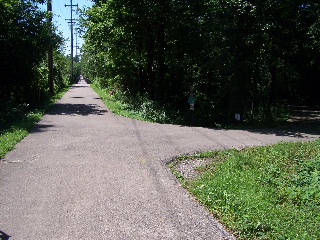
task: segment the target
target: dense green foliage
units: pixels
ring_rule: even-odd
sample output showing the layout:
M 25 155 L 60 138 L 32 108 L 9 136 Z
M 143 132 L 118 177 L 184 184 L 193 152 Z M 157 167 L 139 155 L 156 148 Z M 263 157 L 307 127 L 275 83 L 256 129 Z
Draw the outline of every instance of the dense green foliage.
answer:
M 320 233 L 319 225 L 320 221 L 320 141 L 304 143 L 280 143 L 272 146 L 262 147 L 254 147 L 238 150 L 229 150 L 218 152 L 209 152 L 185 158 L 211 158 L 211 163 L 204 167 L 198 168 L 201 173 L 196 179 L 186 180 L 180 175 L 185 187 L 189 190 L 204 204 L 228 227 L 242 239 L 283 239 L 310 240 L 319 239 Z
M 120 92 L 110 95 L 108 89 L 102 89 L 95 83 L 91 85 L 93 88 L 99 95 L 103 101 L 108 107 L 112 112 L 118 115 L 136 119 L 144 121 L 162 123 L 179 123 L 183 124 L 185 119 L 181 119 L 179 112 L 169 111 L 155 102 L 151 100 L 146 96 L 142 96 L 138 94 L 137 96 L 129 96 L 124 93 Z
M 86 42 L 83 48 L 84 53 L 82 57 L 84 74 L 104 88 L 120 91 L 129 96 L 139 95 L 145 97 L 166 109 L 171 109 L 183 115 L 188 111 L 189 89 L 192 85 L 196 89 L 195 118 L 201 117 L 203 125 L 211 125 L 215 122 L 228 122 L 234 120 L 234 113 L 239 113 L 245 116 L 245 120 L 256 123 L 275 119 L 275 107 L 284 102 L 319 104 L 320 100 L 317 90 L 320 86 L 319 76 L 320 70 L 319 63 L 320 44 L 318 36 L 320 29 L 319 11 L 320 5 L 316 0 L 284 0 L 280 1 L 266 0 L 232 0 L 228 1 L 212 0 L 142 0 L 136 1 L 114 0 L 96 0 L 94 6 L 83 14 L 82 26 L 87 30 L 84 35 Z
M 1 106 L 7 103 L 15 108 L 20 104 L 29 105 L 34 105 L 43 101 L 49 97 L 47 55 L 49 49 L 54 49 L 55 65 L 54 71 L 56 90 L 66 85 L 65 73 L 66 63 L 60 47 L 62 43 L 62 39 L 55 31 L 49 20 L 50 14 L 39 9 L 37 4 L 44 1 L 11 0 L 10 1 L 0 0 L 0 7 L 0 77 L 0 96 Z

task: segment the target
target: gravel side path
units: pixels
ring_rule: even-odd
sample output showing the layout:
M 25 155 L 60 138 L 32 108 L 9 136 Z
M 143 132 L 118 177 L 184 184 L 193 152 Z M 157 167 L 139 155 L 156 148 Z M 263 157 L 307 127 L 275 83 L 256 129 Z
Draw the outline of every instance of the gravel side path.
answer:
M 232 235 L 218 222 L 183 189 L 165 165 L 169 161 L 178 155 L 207 150 L 270 144 L 280 141 L 305 141 L 318 139 L 320 135 L 319 126 L 292 131 L 291 129 L 242 131 L 213 129 L 149 123 L 116 116 L 109 111 L 88 84 L 77 84 L 69 90 L 35 127 L 31 134 L 18 144 L 15 149 L 6 156 L 5 163 L 0 164 L 0 230 L 11 236 L 10 240 L 30 239 L 34 240 L 53 239 L 206 239 L 233 239 Z

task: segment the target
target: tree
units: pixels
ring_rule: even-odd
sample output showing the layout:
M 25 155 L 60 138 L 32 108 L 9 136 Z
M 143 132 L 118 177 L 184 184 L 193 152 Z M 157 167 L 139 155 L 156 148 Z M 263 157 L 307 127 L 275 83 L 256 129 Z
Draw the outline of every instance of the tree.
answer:
M 234 113 L 240 113 L 253 121 L 256 114 L 268 121 L 268 116 L 273 118 L 271 109 L 278 104 L 287 101 L 308 100 L 319 101 L 319 94 L 315 93 L 319 86 L 319 68 L 316 63 L 319 59 L 319 41 L 316 36 L 319 32 L 319 3 L 314 0 L 281 1 L 267 0 L 233 0 L 229 1 L 213 0 L 143 0 L 137 1 L 109 0 L 96 2 L 83 19 L 83 25 L 87 30 L 85 34 L 84 59 L 89 73 L 105 87 L 117 88 L 133 95 L 140 94 L 147 94 L 151 100 L 171 109 L 182 110 L 187 109 L 186 100 L 190 86 L 194 86 L 197 92 L 197 112 L 203 120 L 208 122 L 233 120 Z
M 45 91 L 48 89 L 41 89 L 40 86 L 39 73 L 43 61 L 49 48 L 57 49 L 63 40 L 49 27 L 49 23 L 46 20 L 48 15 L 44 12 L 39 10 L 35 2 L 37 1 L 12 0 L 14 1 L 0 2 L 0 64 L 1 84 L 0 97 L 2 101 L 12 101 L 16 103 L 34 103 L 38 101 L 34 92 Z

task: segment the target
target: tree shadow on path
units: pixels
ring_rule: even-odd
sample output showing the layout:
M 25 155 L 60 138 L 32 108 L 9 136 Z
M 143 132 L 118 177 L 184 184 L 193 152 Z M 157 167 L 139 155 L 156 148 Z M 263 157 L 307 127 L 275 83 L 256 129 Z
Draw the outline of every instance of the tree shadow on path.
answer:
M 286 136 L 300 138 L 306 138 L 309 136 L 320 136 L 320 109 L 313 109 L 306 106 L 291 105 L 287 107 L 291 116 L 287 123 L 283 126 L 278 128 L 270 129 L 257 129 L 250 131 L 252 132 L 264 134 L 273 134 L 277 136 Z
M 54 106 L 48 113 L 50 115 L 69 115 L 74 116 L 79 115 L 83 116 L 94 115 L 102 115 L 108 112 L 106 111 L 108 110 L 100 109 L 102 108 L 95 104 L 76 104 L 64 103 L 60 103 L 55 105 Z
M 8 239 L 12 236 L 7 235 L 7 234 L 0 230 L 0 240 L 10 240 Z
M 303 122 L 297 123 L 299 122 L 292 123 L 288 123 L 284 126 L 277 128 L 254 129 L 247 130 L 247 131 L 255 133 L 257 133 L 269 135 L 284 136 L 300 138 L 306 138 L 309 136 L 319 136 L 320 139 L 320 121 L 316 121 L 312 122 Z
M 53 126 L 55 125 L 45 124 L 41 124 L 39 123 L 35 125 L 31 132 L 35 133 L 36 132 L 43 132 L 47 130 L 49 128 L 55 127 Z

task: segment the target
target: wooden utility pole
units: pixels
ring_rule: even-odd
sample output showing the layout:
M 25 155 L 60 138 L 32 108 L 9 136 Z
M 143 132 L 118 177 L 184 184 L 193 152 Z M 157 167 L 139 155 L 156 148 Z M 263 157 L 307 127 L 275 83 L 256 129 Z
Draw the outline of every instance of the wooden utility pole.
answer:
M 70 7 L 71 11 L 71 17 L 72 18 L 68 19 L 65 20 L 69 20 L 71 25 L 71 52 L 70 56 L 71 60 L 71 75 L 70 77 L 71 83 L 74 83 L 74 79 L 73 76 L 74 72 L 74 68 L 73 53 L 73 24 L 75 23 L 73 17 L 73 7 L 78 7 L 78 4 L 74 5 L 72 4 L 72 0 L 70 0 L 70 5 L 65 5 L 65 7 Z
M 49 90 L 51 95 L 54 95 L 54 82 L 53 65 L 53 49 L 51 46 L 48 52 L 48 71 L 49 69 L 48 76 L 48 80 Z M 51 0 L 47 0 L 47 11 L 50 15 L 49 16 L 49 20 L 48 18 L 49 23 L 50 31 L 53 31 L 52 24 L 52 2 Z
M 78 54 L 78 48 L 79 50 L 78 41 L 78 32 L 79 28 L 76 28 L 76 47 L 75 45 L 76 51 L 76 55 L 75 55 L 77 58 Z

